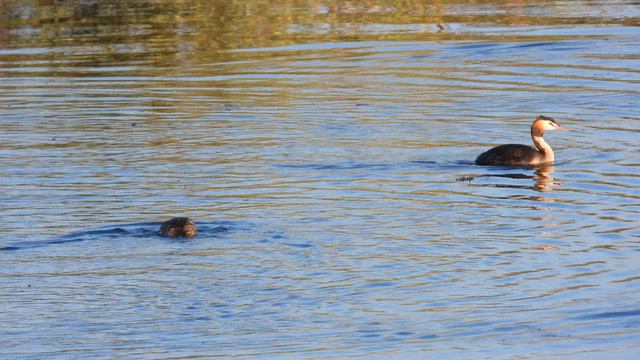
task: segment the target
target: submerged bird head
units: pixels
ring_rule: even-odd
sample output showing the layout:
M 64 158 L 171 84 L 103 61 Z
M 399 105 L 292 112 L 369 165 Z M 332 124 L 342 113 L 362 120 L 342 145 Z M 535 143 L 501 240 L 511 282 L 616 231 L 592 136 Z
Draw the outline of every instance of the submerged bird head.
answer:
M 160 231 L 162 236 L 175 237 L 184 237 L 188 238 L 196 236 L 197 230 L 196 225 L 190 218 L 184 217 L 178 217 L 169 220 L 165 222 L 161 226 Z
M 543 136 L 545 131 L 558 130 L 568 130 L 570 129 L 560 126 L 553 118 L 541 115 L 536 118 L 531 127 L 531 131 L 532 135 L 537 136 Z

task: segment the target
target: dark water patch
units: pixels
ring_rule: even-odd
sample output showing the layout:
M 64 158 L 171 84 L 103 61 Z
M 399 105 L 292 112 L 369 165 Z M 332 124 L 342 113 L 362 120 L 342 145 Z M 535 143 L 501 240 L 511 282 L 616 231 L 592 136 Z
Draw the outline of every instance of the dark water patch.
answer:
M 394 335 L 399 336 L 406 337 L 414 335 L 414 333 L 409 331 L 398 331 L 394 333 Z
M 358 170 L 382 170 L 405 169 L 417 166 L 417 168 L 437 170 L 439 169 L 445 171 L 468 167 L 474 165 L 474 161 L 457 161 L 441 162 L 430 160 L 414 160 L 409 162 L 404 161 L 384 163 L 365 163 L 355 162 L 351 163 L 331 164 L 277 164 L 273 167 L 288 169 L 316 170 L 323 171 L 334 172 Z
M 7 247 L 0 248 L 0 250 L 17 250 L 42 247 L 52 245 L 59 245 L 82 242 L 90 240 L 107 239 L 114 239 L 120 237 L 134 236 L 133 233 L 117 226 L 116 228 L 96 230 L 83 232 L 79 232 L 58 237 L 50 240 L 36 241 L 28 241 L 17 243 Z M 147 235 L 152 236 L 157 234 L 153 232 L 151 232 Z
M 438 165 L 438 162 L 430 160 L 415 160 L 410 163 L 421 165 Z
M 474 52 L 478 51 L 489 52 L 497 48 L 503 47 L 505 44 L 497 43 L 490 43 L 480 42 L 478 43 L 466 44 L 450 46 L 447 50 L 473 50 Z
M 285 243 L 285 245 L 298 248 L 309 248 L 313 247 L 313 244 L 307 243 Z
M 604 312 L 592 314 L 576 317 L 573 319 L 580 320 L 595 320 L 604 319 L 627 318 L 636 318 L 636 317 L 640 318 L 640 310 L 631 310 L 627 311 L 622 311 Z
M 365 289 L 366 288 L 381 288 L 392 287 L 398 284 L 396 282 L 388 281 L 370 281 L 364 284 Z
M 509 47 L 513 49 L 518 49 L 522 48 L 526 49 L 529 48 L 533 48 L 546 47 L 551 46 L 556 44 L 558 43 L 552 42 L 530 42 L 532 43 L 528 43 L 513 45 Z
M 149 236 L 150 234 L 148 227 L 151 225 L 155 225 L 160 226 L 160 223 L 135 223 L 114 227 L 110 227 L 93 230 L 83 231 L 61 236 L 60 239 L 78 239 L 80 240 L 92 238 L 111 238 L 125 236 L 131 236 L 136 237 Z
M 565 51 L 569 52 L 584 48 L 588 48 L 593 46 L 593 40 L 587 41 L 567 41 L 545 42 L 538 42 L 524 43 L 511 46 L 507 46 L 507 50 L 516 50 L 537 51 L 551 51 L 555 52 L 560 51 Z
M 392 162 L 386 163 L 364 163 L 358 162 L 334 164 L 289 164 L 285 163 L 273 165 L 279 168 L 301 169 L 337 171 L 368 169 L 381 170 L 396 168 L 406 168 L 413 165 L 417 165 L 426 168 L 447 170 L 456 169 L 463 167 L 475 166 L 474 161 L 468 160 L 444 161 L 437 161 L 425 159 L 421 159 L 417 160 Z M 509 167 L 515 169 L 531 169 L 531 167 Z M 505 167 L 497 167 L 501 168 Z
M 325 171 L 342 171 L 351 170 L 374 169 L 384 169 L 393 166 L 393 164 L 369 163 L 351 163 L 347 164 L 279 164 L 275 165 L 276 167 L 298 169 L 320 170 Z

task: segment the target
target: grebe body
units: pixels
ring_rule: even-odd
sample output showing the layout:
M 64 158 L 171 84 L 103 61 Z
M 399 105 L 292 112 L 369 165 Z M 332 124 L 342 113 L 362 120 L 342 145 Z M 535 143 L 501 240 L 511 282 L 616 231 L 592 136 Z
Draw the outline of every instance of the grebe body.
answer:
M 485 152 L 478 156 L 475 162 L 479 165 L 502 165 L 511 166 L 534 165 L 542 164 L 552 162 L 553 160 L 548 161 L 544 154 L 530 146 L 518 144 L 505 144 L 493 148 Z
M 186 217 L 177 217 L 166 221 L 162 224 L 160 228 L 160 232 L 162 236 L 171 237 L 184 237 L 188 238 L 196 236 L 197 230 L 196 225 L 190 218 Z
M 553 149 L 544 141 L 543 136 L 545 131 L 558 130 L 569 130 L 560 126 L 554 119 L 541 115 L 535 119 L 531 127 L 531 135 L 535 148 L 530 146 L 518 144 L 508 144 L 495 147 L 479 155 L 475 161 L 476 165 L 520 166 L 533 166 L 553 163 L 555 159 Z

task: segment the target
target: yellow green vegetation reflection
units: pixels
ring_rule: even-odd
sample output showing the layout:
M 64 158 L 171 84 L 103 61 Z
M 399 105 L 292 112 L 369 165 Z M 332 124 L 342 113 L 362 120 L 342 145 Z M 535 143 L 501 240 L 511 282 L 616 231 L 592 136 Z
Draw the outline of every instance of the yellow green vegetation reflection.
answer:
M 623 11 L 609 17 L 610 4 L 583 5 L 579 2 L 562 2 L 550 6 L 548 1 L 426 1 L 410 0 L 382 1 L 294 0 L 252 1 L 243 0 L 189 1 L 29 1 L 9 0 L 0 2 L 0 41 L 5 42 L 62 45 L 70 39 L 112 44 L 141 44 L 177 53 L 189 53 L 219 49 L 266 47 L 305 42 L 373 40 L 432 40 L 453 38 L 475 26 L 520 26 L 546 24 L 623 23 L 630 25 L 639 20 L 634 17 L 626 17 Z M 541 14 L 543 7 L 547 13 Z

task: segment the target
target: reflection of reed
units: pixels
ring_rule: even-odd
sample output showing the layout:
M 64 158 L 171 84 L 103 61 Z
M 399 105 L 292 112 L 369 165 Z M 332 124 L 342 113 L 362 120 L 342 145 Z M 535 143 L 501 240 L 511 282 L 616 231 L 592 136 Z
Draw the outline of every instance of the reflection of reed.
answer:
M 439 40 L 447 36 L 451 25 L 498 23 L 512 25 L 536 24 L 540 22 L 553 23 L 555 18 L 528 15 L 522 3 L 515 1 L 493 3 L 494 12 L 480 11 L 476 7 L 485 6 L 481 0 L 466 0 L 463 5 L 441 1 L 405 0 L 372 0 L 354 1 L 332 0 L 307 0 L 299 3 L 288 0 L 253 1 L 239 0 L 198 0 L 186 2 L 177 0 L 135 1 L 118 0 L 105 2 L 72 0 L 27 2 L 18 0 L 0 1 L 0 37 L 23 37 L 28 35 L 11 29 L 32 26 L 45 31 L 29 32 L 28 36 L 42 43 L 52 42 L 58 43 L 72 37 L 76 42 L 135 44 L 155 48 L 161 45 L 162 60 L 171 55 L 180 55 L 183 50 L 180 44 L 188 44 L 188 58 L 206 57 L 211 50 L 278 46 L 294 44 L 312 39 L 316 41 L 409 39 L 416 40 L 416 32 L 421 40 Z

